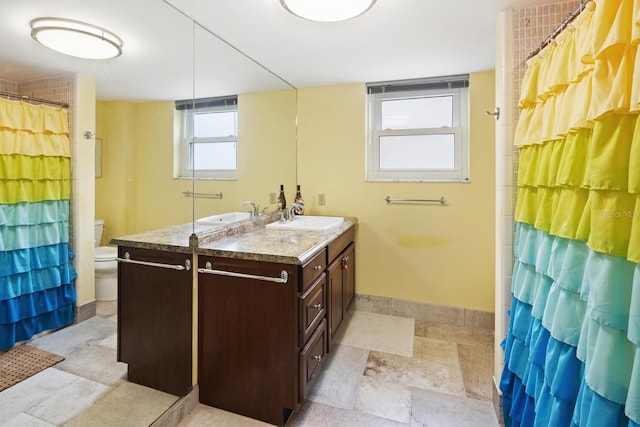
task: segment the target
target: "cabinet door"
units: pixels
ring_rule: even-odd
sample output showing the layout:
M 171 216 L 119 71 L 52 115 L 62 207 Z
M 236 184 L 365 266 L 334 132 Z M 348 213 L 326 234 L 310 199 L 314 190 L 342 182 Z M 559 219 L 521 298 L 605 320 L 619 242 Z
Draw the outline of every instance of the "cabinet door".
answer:
M 329 300 L 328 307 L 329 331 L 330 341 L 331 341 L 341 324 L 344 316 L 343 305 L 343 279 L 342 260 L 340 256 L 329 266 L 328 275 L 329 284 L 328 289 L 329 293 L 328 296 Z
M 341 256 L 343 275 L 343 289 L 344 293 L 343 310 L 343 314 L 346 315 L 346 313 L 353 301 L 355 294 L 355 245 L 352 243 Z
M 283 425 L 291 411 L 298 409 L 298 278 L 296 266 L 227 258 L 199 257 L 199 267 L 204 267 L 209 260 L 213 270 L 239 273 L 253 277 L 237 277 L 199 272 L 198 276 L 199 324 L 199 378 L 200 402 L 205 404 L 277 425 Z M 282 270 L 288 271 L 288 283 L 277 283 L 261 280 L 252 276 L 279 277 Z
M 192 271 L 187 269 L 181 271 L 154 266 L 126 263 L 118 263 L 118 360 L 128 364 L 128 381 L 180 396 L 190 391 L 192 384 Z M 127 252 L 132 260 L 156 263 L 164 265 L 185 265 L 185 259 L 191 260 L 191 255 L 133 248 L 119 247 L 119 257 L 124 258 Z

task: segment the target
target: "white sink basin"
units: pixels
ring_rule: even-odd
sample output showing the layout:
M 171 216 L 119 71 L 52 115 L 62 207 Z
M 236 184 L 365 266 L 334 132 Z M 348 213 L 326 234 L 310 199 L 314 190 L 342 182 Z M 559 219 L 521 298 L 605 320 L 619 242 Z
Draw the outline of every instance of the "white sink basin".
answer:
M 197 223 L 215 225 L 223 225 L 251 218 L 251 214 L 248 212 L 230 212 L 228 213 L 220 214 L 207 217 L 196 220 Z
M 266 228 L 272 229 L 314 231 L 327 231 L 342 224 L 344 221 L 344 217 L 320 216 L 296 216 L 293 220 L 282 223 L 278 222 L 271 223 L 266 225 Z

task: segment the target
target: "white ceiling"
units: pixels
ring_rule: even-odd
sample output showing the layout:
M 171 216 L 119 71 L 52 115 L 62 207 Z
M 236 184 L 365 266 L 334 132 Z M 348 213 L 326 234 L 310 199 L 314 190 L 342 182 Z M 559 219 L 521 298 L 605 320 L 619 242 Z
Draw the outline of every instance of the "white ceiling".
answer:
M 338 23 L 317 23 L 297 18 L 283 9 L 277 0 L 0 0 L 0 78 L 19 82 L 68 73 L 80 73 L 95 77 L 98 100 L 169 100 L 232 94 L 288 87 L 287 83 L 298 88 L 358 82 L 368 82 L 458 74 L 493 69 L 495 61 L 495 27 L 497 16 L 502 9 L 554 2 L 549 0 L 378 0 L 372 9 L 358 18 Z M 83 21 L 109 29 L 124 40 L 124 53 L 116 59 L 98 61 L 73 58 L 49 50 L 31 40 L 29 22 L 37 17 L 61 17 Z

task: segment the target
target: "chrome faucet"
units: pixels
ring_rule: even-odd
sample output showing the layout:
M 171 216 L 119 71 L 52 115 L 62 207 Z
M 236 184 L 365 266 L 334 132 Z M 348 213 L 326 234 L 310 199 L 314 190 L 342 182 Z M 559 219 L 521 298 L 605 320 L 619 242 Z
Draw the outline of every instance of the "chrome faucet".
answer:
M 252 216 L 259 216 L 260 212 L 259 211 L 259 205 L 253 202 L 249 201 L 246 201 L 241 204 L 244 206 L 246 206 L 251 205 L 253 211 L 251 212 Z
M 295 215 L 295 210 L 300 210 L 301 212 L 304 211 L 304 205 L 302 205 L 297 203 L 294 203 L 290 204 L 287 210 L 287 220 L 290 221 L 294 219 Z

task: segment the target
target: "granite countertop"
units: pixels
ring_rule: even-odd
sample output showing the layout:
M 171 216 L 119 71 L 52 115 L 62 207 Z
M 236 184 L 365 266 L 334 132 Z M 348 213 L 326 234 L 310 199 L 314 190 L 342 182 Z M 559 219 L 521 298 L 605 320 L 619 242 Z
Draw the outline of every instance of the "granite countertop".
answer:
M 279 215 L 276 211 L 262 216 L 219 227 L 191 222 L 111 239 L 110 243 L 116 245 L 185 253 L 196 253 L 203 255 L 292 264 L 303 264 L 328 244 L 357 223 L 357 218 L 346 217 L 341 225 L 325 232 L 267 229 L 264 225 L 278 220 Z
M 335 239 L 357 223 L 357 218 L 345 217 L 344 223 L 326 232 L 287 230 L 268 229 L 263 226 L 250 231 L 215 240 L 200 245 L 197 252 L 201 255 L 205 255 L 241 259 L 290 264 L 303 264 Z

